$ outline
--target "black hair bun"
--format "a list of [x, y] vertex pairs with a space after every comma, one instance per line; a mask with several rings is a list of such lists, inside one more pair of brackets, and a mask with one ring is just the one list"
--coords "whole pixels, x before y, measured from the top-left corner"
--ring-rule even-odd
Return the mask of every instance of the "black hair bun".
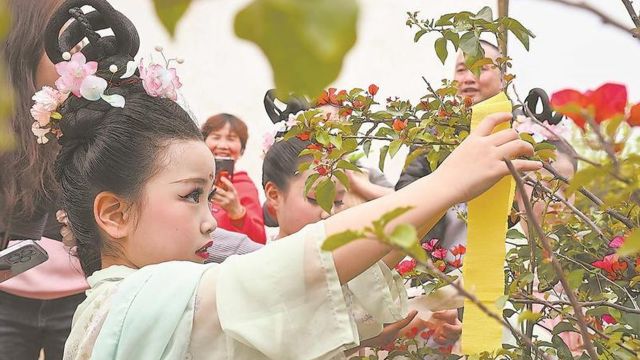
[[[107, 58], [115, 56], [133, 59], [139, 50], [140, 41], [137, 30], [131, 21], [121, 13], [113, 8], [106, 0], [66, 0], [54, 13], [45, 30], [45, 50], [47, 55], [54, 64], [63, 61], [63, 53], [70, 51], [85, 38], [90, 42], [80, 50], [88, 60], [101, 62]], [[101, 36], [97, 31], [111, 28], [114, 35]], [[85, 14], [82, 9], [83, 6], [90, 6], [95, 10]], [[71, 19], [75, 20], [61, 33], [62, 28]]]

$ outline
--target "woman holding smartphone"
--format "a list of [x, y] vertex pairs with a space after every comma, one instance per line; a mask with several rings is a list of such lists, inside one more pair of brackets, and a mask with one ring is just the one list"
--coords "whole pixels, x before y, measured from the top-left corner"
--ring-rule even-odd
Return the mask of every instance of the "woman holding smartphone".
[[205, 142], [216, 158], [216, 163], [218, 183], [218, 190], [212, 200], [212, 212], [218, 223], [218, 227], [231, 231], [245, 234], [255, 242], [262, 244], [266, 242], [263, 213], [259, 200], [256, 186], [245, 171], [235, 171], [235, 163], [243, 155], [248, 138], [248, 130], [246, 124], [236, 116], [230, 114], [222, 113], [209, 118], [202, 127], [202, 132]]

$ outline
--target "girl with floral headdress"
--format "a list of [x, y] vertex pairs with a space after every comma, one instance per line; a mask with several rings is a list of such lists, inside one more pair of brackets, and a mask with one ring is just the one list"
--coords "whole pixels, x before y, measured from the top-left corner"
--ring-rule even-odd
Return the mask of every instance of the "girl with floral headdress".
[[[222, 264], [203, 264], [216, 223], [207, 204], [216, 191], [214, 184], [215, 161], [193, 120], [171, 98], [171, 85], [166, 81], [166, 92], [148, 94], [148, 81], [161, 82], [166, 78], [150, 78], [134, 69], [133, 57], [137, 49], [137, 32], [124, 17], [103, 0], [68, 0], [54, 15], [47, 28], [46, 48], [48, 56], [64, 71], [62, 87], [71, 92], [44, 128], [60, 138], [61, 148], [56, 161], [55, 174], [63, 189], [63, 205], [77, 243], [77, 253], [91, 287], [85, 300], [78, 308], [65, 352], [66, 359], [198, 359], [211, 358], [256, 359], [342, 359], [344, 349], [358, 345], [360, 338], [356, 321], [350, 315], [351, 304], [340, 286], [373, 266], [392, 249], [373, 238], [359, 239], [328, 253], [319, 248], [326, 237], [369, 224], [390, 209], [406, 205], [415, 207], [390, 224], [409, 223], [427, 230], [435, 218], [451, 204], [476, 197], [509, 172], [502, 159], [532, 154], [533, 148], [510, 130], [490, 135], [493, 128], [510, 117], [504, 114], [487, 118], [433, 175], [421, 180], [404, 190], [353, 208], [310, 226], [254, 253], [229, 258]], [[58, 34], [72, 13], [90, 42], [74, 60]], [[539, 169], [540, 163], [516, 158], [514, 165], [522, 171]], [[80, 15], [82, 5], [91, 5], [101, 16], [103, 23], [91, 23], [92, 14]], [[109, 26], [115, 35], [101, 37], [94, 28]], [[415, 194], [423, 194], [431, 200], [425, 204]], [[460, 169], [467, 168], [470, 176], [458, 176]], [[87, 71], [67, 72], [70, 67]]]

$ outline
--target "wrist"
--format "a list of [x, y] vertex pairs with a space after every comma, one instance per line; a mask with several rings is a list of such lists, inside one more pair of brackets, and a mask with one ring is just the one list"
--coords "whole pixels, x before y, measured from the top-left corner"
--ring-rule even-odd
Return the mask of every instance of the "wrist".
[[246, 208], [241, 205], [239, 205], [234, 211], [230, 212], [228, 212], [228, 215], [231, 220], [239, 220], [243, 218], [246, 214]]

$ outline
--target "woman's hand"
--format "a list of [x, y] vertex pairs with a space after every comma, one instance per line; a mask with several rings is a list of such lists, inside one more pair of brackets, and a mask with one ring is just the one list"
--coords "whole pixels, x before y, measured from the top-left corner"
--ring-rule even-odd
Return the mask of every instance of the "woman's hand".
[[457, 310], [441, 310], [433, 313], [431, 317], [427, 322], [429, 328], [434, 331], [433, 338], [435, 342], [441, 345], [448, 345], [456, 342], [460, 337], [462, 330], [462, 324], [458, 319], [458, 314]]
[[361, 342], [361, 347], [374, 347], [381, 348], [395, 341], [404, 329], [405, 329], [414, 323], [412, 323], [418, 312], [414, 310], [409, 313], [407, 317], [394, 323], [388, 324], [384, 326], [383, 330], [380, 334], [375, 337], [365, 340]]
[[212, 202], [224, 209], [232, 220], [242, 218], [246, 212], [246, 209], [241, 204], [236, 190], [232, 183], [225, 177], [221, 177], [220, 180], [224, 186], [219, 186], [216, 191], [213, 197]]
[[518, 133], [512, 129], [502, 130], [492, 134], [495, 127], [500, 124], [509, 121], [513, 115], [509, 113], [498, 113], [487, 116], [452, 153], [434, 173], [442, 177], [444, 183], [455, 187], [457, 195], [456, 203], [461, 203], [473, 199], [487, 190], [504, 176], [508, 175], [509, 171], [504, 159], [510, 159], [517, 171], [535, 171], [541, 169], [542, 163], [537, 161], [518, 159], [520, 157], [533, 155], [534, 151], [533, 146], [525, 141], [519, 139]]

